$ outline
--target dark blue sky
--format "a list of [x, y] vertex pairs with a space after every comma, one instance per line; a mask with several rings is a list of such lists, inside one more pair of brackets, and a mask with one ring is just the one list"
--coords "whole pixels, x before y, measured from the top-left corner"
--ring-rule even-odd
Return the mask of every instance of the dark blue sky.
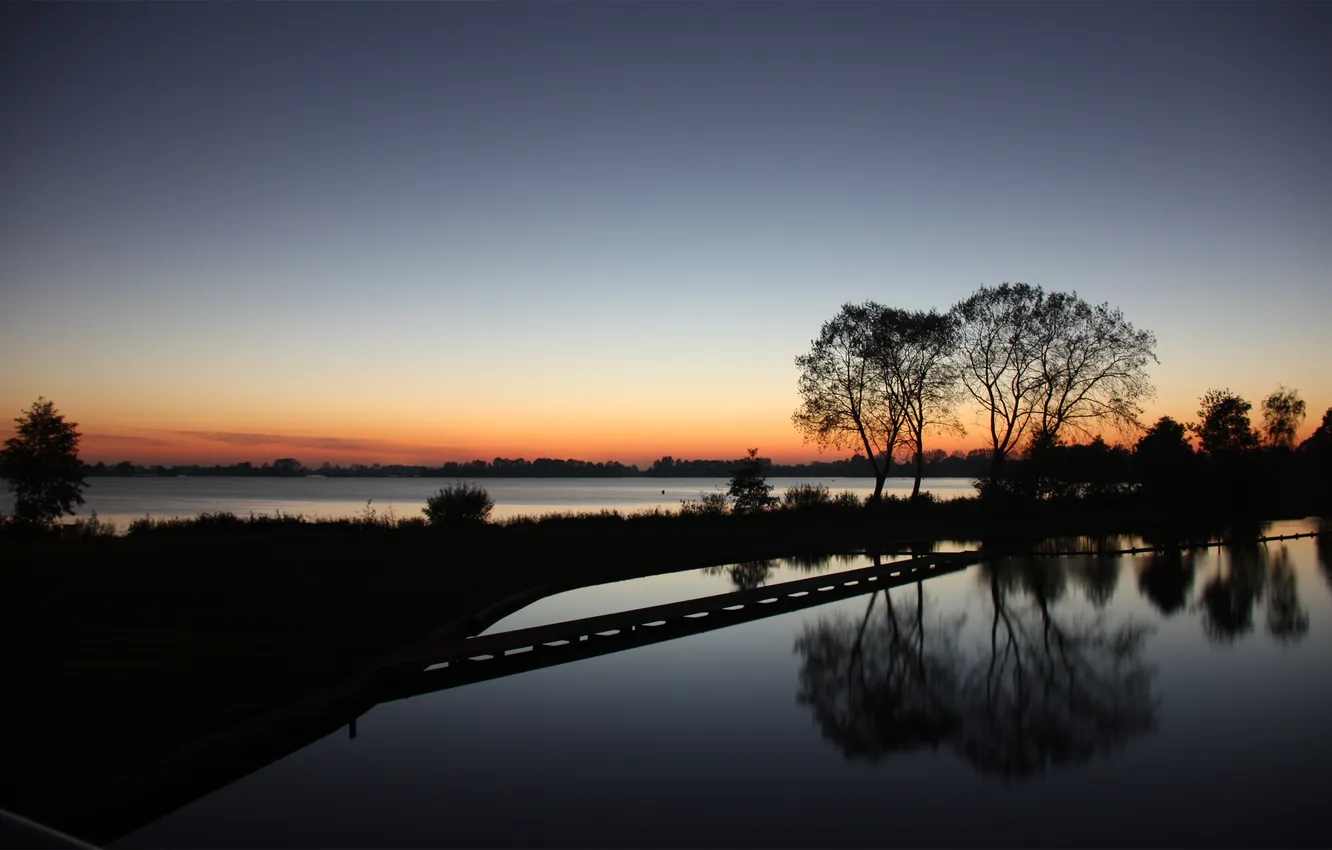
[[[57, 353], [0, 380], [0, 406], [20, 407], [41, 391], [119, 430], [177, 425], [390, 436], [371, 414], [439, 419], [448, 398], [456, 422], [546, 419], [495, 439], [518, 448], [624, 444], [630, 432], [794, 439], [787, 421], [796, 394], [792, 360], [842, 302], [870, 298], [903, 307], [947, 307], [981, 284], [1021, 279], [1115, 303], [1159, 336], [1161, 409], [1186, 418], [1203, 390], [1228, 385], [1257, 398], [1281, 381], [1299, 387], [1315, 410], [1332, 402], [1324, 317], [1332, 313], [1331, 14], [1326, 4], [1160, 3], [365, 3], [10, 3], [0, 8], [0, 163], [5, 191], [0, 206], [0, 356], [11, 363], [38, 344]], [[394, 434], [445, 446], [485, 442], [480, 424]]]

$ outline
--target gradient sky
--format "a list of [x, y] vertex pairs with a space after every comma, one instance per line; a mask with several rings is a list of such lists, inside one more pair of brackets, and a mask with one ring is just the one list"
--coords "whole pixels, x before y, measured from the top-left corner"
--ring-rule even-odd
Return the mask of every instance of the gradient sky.
[[[1149, 415], [1192, 419], [1203, 391], [1228, 386], [1256, 403], [1282, 382], [1308, 400], [1306, 435], [1332, 401], [1332, 9], [1327, 4], [1025, 3], [119, 3], [8, 3], [0, 7], [0, 410], [6, 421], [42, 394], [82, 426], [85, 459], [180, 462], [273, 459], [401, 462], [541, 455], [645, 463], [660, 455], [738, 457], [749, 445], [783, 461], [818, 457], [789, 424], [797, 401], [795, 359], [843, 302], [871, 299], [902, 308], [947, 308], [981, 285], [1021, 280], [1111, 303], [1160, 339]], [[981, 446], [985, 435], [967, 411], [968, 437], [943, 447]]]

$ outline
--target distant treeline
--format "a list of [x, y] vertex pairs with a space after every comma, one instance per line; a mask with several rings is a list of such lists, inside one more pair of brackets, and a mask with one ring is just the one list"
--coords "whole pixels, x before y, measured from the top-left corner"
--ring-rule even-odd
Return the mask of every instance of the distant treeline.
[[[331, 477], [544, 478], [698, 477], [728, 478], [746, 462], [742, 459], [722, 460], [687, 460], [665, 456], [653, 462], [647, 469], [615, 462], [591, 462], [573, 459], [538, 458], [534, 460], [497, 458], [491, 461], [449, 462], [438, 466], [387, 464], [352, 464], [345, 466], [326, 463], [312, 469], [289, 457], [258, 465], [247, 462], [228, 465], [143, 465], [124, 461], [114, 464], [99, 463], [83, 466], [84, 476], [136, 476], [297, 477], [316, 475]], [[864, 456], [858, 455], [846, 459], [798, 464], [774, 464], [769, 458], [760, 458], [765, 474], [773, 477], [846, 478], [873, 477], [873, 468]], [[927, 453], [925, 475], [932, 477], [976, 477], [983, 474], [990, 456], [987, 450], [947, 453], [940, 450]], [[903, 464], [898, 467], [902, 475], [914, 474], [914, 467]]]

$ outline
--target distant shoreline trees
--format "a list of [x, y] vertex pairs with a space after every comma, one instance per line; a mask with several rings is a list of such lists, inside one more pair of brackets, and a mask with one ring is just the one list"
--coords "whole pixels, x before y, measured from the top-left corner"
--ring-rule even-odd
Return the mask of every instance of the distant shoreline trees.
[[[574, 460], [522, 459], [500, 459], [462, 463], [450, 462], [439, 466], [388, 464], [326, 464], [312, 468], [301, 465], [295, 475], [346, 478], [423, 477], [456, 478], [730, 478], [747, 459], [686, 459], [663, 456], [645, 468], [613, 462], [601, 463]], [[82, 470], [86, 477], [284, 477], [270, 464], [241, 463], [222, 465], [147, 465], [124, 461], [112, 464], [101, 462], [83, 465]], [[786, 465], [759, 457], [766, 475], [777, 477], [828, 478], [872, 478], [873, 468], [861, 453], [843, 459]], [[968, 452], [925, 451], [924, 466], [926, 477], [974, 478], [983, 473], [987, 454], [979, 450]], [[914, 470], [909, 462], [894, 463], [889, 475], [909, 478]]]

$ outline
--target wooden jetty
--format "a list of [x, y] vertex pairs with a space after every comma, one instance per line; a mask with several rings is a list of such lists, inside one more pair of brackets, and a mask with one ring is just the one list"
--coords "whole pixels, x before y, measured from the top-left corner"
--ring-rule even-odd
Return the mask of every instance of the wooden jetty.
[[980, 553], [968, 551], [936, 554], [745, 590], [470, 638], [438, 642], [394, 658], [381, 669], [384, 701], [400, 699], [684, 637], [807, 608], [879, 590], [915, 583], [935, 576], [962, 570], [980, 560]]

